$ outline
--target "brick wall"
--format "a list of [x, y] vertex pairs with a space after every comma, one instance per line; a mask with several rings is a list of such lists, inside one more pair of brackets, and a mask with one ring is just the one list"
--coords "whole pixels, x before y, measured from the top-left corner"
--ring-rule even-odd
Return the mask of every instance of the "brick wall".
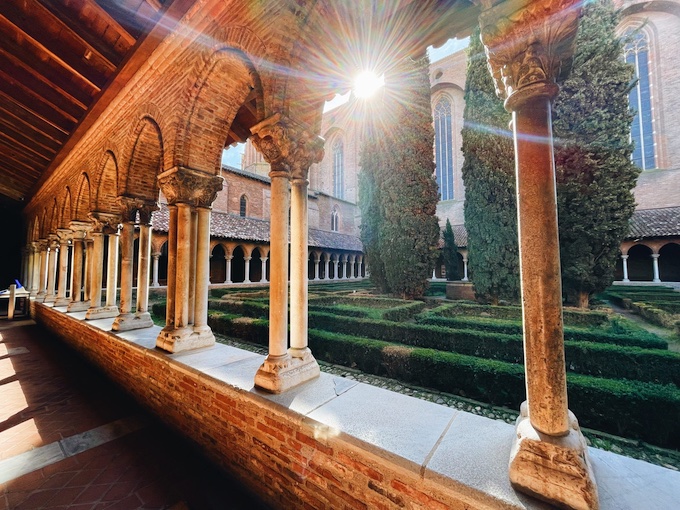
[[404, 459], [400, 463], [381, 457], [380, 451], [346, 435], [251, 393], [228, 385], [174, 361], [161, 352], [140, 347], [44, 305], [32, 302], [35, 320], [55, 332], [65, 341], [93, 362], [142, 403], [169, 424], [196, 442], [215, 460], [275, 508], [336, 509], [437, 509], [492, 508], [493, 503], [486, 496], [424, 480], [415, 466], [411, 468]]

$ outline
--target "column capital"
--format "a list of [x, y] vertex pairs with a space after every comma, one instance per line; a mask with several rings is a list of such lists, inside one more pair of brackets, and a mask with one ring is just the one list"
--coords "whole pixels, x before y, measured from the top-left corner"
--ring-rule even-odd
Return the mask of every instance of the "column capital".
[[660, 255], [659, 253], [652, 253], [650, 258], [657, 259], [661, 256]]
[[159, 184], [167, 200], [169, 205], [175, 205], [179, 203], [185, 203], [197, 207], [210, 208], [218, 193], [223, 187], [224, 178], [218, 175], [213, 175], [185, 167], [177, 166], [158, 175]]
[[67, 228], [61, 228], [57, 229], [57, 235], [59, 239], [62, 244], [66, 243], [72, 238], [73, 232], [71, 229]]
[[108, 234], [117, 232], [121, 220], [120, 215], [112, 213], [108, 213], [97, 211], [93, 211], [88, 214], [88, 216], [92, 221], [91, 234]]
[[627, 260], [629, 257], [629, 255], [625, 254], [626, 255], [621, 255], [621, 257], [623, 260]]
[[250, 128], [253, 135], [252, 141], [258, 150], [262, 153], [264, 158], [271, 166], [270, 176], [274, 177], [283, 174], [291, 179], [307, 181], [308, 172], [311, 164], [321, 161], [324, 155], [324, 139], [309, 132], [305, 127], [280, 113], [277, 113]]
[[55, 233], [51, 233], [48, 235], [47, 242], [47, 246], [52, 250], [58, 248], [59, 244], [59, 236]]
[[544, 97], [550, 100], [555, 98], [559, 90], [557, 83], [566, 77], [570, 70], [581, 9], [579, 0], [514, 0], [496, 5], [482, 12], [480, 16], [481, 38], [486, 50], [488, 66], [495, 83], [497, 95], [504, 100], [507, 111], [513, 111], [531, 98]]
[[74, 220], [69, 223], [69, 227], [72, 232], [73, 239], [84, 240], [87, 234], [90, 230], [92, 228], [92, 224], [89, 222]]
[[117, 203], [120, 208], [122, 220], [123, 222], [134, 223], [136, 219], [137, 212], [139, 212], [141, 224], [150, 225], [152, 212], [158, 210], [159, 208], [158, 204], [154, 201], [150, 201], [135, 197], [125, 195], [117, 196]]

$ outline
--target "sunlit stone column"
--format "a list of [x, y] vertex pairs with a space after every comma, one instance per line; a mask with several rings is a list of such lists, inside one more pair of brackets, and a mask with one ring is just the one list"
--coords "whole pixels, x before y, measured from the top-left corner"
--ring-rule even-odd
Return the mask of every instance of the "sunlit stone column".
[[39, 278], [38, 282], [38, 292], [35, 299], [40, 302], [44, 301], [47, 292], [46, 287], [47, 268], [48, 260], [48, 239], [41, 239], [39, 242], [39, 270], [38, 274]]
[[661, 283], [659, 269], [659, 264], [658, 259], [659, 261], [660, 254], [656, 253], [654, 253], [650, 256], [652, 257], [653, 265], [653, 282], [656, 283]]
[[628, 272], [628, 261], [629, 255], [625, 254], [626, 255], [621, 255], [623, 270], [623, 282], [630, 282]]
[[91, 283], [92, 277], [93, 245], [93, 241], [91, 227], [84, 239], [84, 256], [85, 258], [83, 274], [83, 302], [88, 304], [88, 309], [91, 299]]
[[120, 233], [119, 235], [120, 224], [112, 225], [112, 230], [108, 235], [107, 275], [106, 292], [106, 309], [115, 310], [115, 317], [119, 312], [116, 303], [118, 279], [119, 251], [119, 243]]
[[[93, 222], [93, 227], [90, 233], [93, 239], [92, 244], [91, 260], [89, 264], [90, 278], [90, 306], [86, 315], [86, 319], [99, 319], [103, 318], [116, 317], [119, 312], [115, 302], [115, 284], [113, 285], [114, 289], [114, 302], [112, 306], [102, 306], [103, 274], [104, 266], [105, 262], [104, 257], [104, 245], [106, 236], [110, 234], [117, 233], [120, 220], [118, 215], [96, 211], [89, 214]], [[109, 253], [109, 258], [117, 256], [117, 252], [113, 254]], [[107, 289], [107, 297], [109, 290]]]
[[66, 297], [67, 287], [67, 279], [69, 260], [69, 240], [72, 234], [70, 229], [58, 229], [57, 234], [59, 238], [59, 256], [58, 260], [59, 266], [59, 277], [57, 289], [57, 296], [54, 305], [55, 307], [66, 306], [70, 303], [70, 298]]
[[83, 311], [89, 309], [89, 302], [82, 300], [84, 276], [85, 238], [91, 226], [88, 222], [76, 221], [71, 221], [69, 227], [73, 233], [72, 242], [72, 269], [71, 273], [72, 277], [71, 288], [71, 300], [66, 311], [71, 312]]
[[57, 251], [59, 246], [58, 237], [56, 234], [50, 234], [48, 241], [48, 245], [49, 249], [48, 256], [47, 285], [47, 289], [44, 303], [54, 303], [56, 300], [56, 278], [57, 274], [56, 270], [57, 260]]
[[468, 259], [467, 254], [463, 254], [463, 263], [464, 275], [462, 279], [462, 281], [469, 281], [468, 272]]
[[522, 406], [510, 462], [510, 478], [514, 487], [558, 505], [576, 508], [598, 508], [597, 491], [587, 453], [587, 447], [575, 417], [568, 410], [563, 338], [562, 301], [551, 114], [551, 102], [560, 90], [555, 82], [568, 72], [578, 25], [580, 3], [576, 0], [537, 0], [533, 2], [503, 3], [481, 13], [480, 22], [490, 70], [495, 81], [497, 92], [505, 101], [505, 108], [511, 112], [515, 144], [521, 288], [522, 296], [527, 400]]
[[266, 265], [268, 258], [267, 256], [263, 256], [262, 258], [261, 256], [261, 277], [260, 281], [261, 283], [265, 283], [267, 282], [266, 271]]
[[152, 253], [152, 287], [160, 287], [159, 280], [159, 265], [160, 253]]
[[356, 279], [356, 255], [351, 255], [349, 256], [350, 268], [350, 274], [349, 278], [352, 279]]
[[176, 167], [162, 173], [157, 178], [170, 207], [170, 215], [168, 239], [169, 262], [168, 267], [168, 293], [166, 319], [166, 325], [160, 333], [156, 341], [157, 347], [170, 352], [175, 352], [213, 345], [215, 341], [214, 335], [207, 324], [207, 299], [209, 276], [210, 237], [209, 232], [209, 211], [218, 191], [223, 187], [223, 178], [184, 167]]
[[[309, 166], [323, 157], [322, 140], [309, 134], [305, 129], [278, 113], [251, 128], [254, 143], [271, 167], [270, 258], [270, 323], [269, 354], [255, 376], [255, 386], [274, 393], [279, 393], [319, 375], [319, 368], [307, 346], [307, 302], [306, 298], [307, 244], [307, 177]], [[292, 221], [291, 230], [291, 350], [287, 350], [288, 255], [288, 216], [290, 199], [289, 182], [293, 178], [293, 206], [290, 212]]]

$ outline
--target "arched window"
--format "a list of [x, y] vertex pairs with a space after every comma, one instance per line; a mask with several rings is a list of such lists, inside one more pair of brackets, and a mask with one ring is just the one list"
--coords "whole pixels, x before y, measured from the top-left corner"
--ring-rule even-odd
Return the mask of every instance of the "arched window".
[[334, 231], [338, 231], [339, 229], [339, 214], [337, 210], [338, 209], [334, 209], [331, 214], [331, 230]]
[[333, 159], [333, 195], [338, 198], [344, 198], [344, 153], [342, 140], [338, 139], [333, 145], [332, 151]]
[[436, 103], [434, 115], [435, 137], [436, 171], [436, 178], [440, 194], [440, 200], [450, 200], [454, 198], [453, 162], [452, 131], [452, 110], [450, 101], [443, 97]]
[[631, 138], [634, 144], [632, 159], [635, 164], [643, 170], [656, 168], [651, 95], [649, 59], [649, 46], [646, 34], [641, 31], [628, 34], [628, 41], [624, 49], [625, 61], [635, 66], [636, 84], [629, 93], [629, 100], [631, 108], [636, 112], [631, 127]]
[[245, 217], [247, 213], [247, 198], [245, 194], [240, 197], [240, 210], [239, 212], [241, 217]]

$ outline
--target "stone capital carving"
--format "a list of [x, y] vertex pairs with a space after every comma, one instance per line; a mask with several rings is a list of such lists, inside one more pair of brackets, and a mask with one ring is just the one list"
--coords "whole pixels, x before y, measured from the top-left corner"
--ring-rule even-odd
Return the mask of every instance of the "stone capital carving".
[[82, 221], [74, 220], [69, 223], [69, 227], [73, 234], [73, 239], [83, 241], [92, 227], [92, 223]]
[[312, 134], [302, 126], [292, 120], [278, 113], [251, 128], [253, 142], [257, 149], [262, 153], [264, 158], [271, 166], [273, 177], [283, 172], [290, 178], [298, 180], [306, 180], [311, 164], [321, 161], [324, 155], [324, 139]]
[[73, 233], [71, 229], [65, 228], [59, 228], [61, 229], [57, 229], [57, 235], [61, 244], [66, 244], [72, 237]]
[[218, 193], [223, 187], [224, 179], [220, 176], [207, 174], [203, 172], [184, 167], [176, 167], [158, 175], [158, 180], [163, 193], [167, 199], [169, 205], [175, 205], [178, 203], [185, 203], [197, 207], [210, 208]]
[[97, 211], [93, 211], [87, 215], [92, 221], [91, 234], [112, 234], [118, 231], [119, 225], [121, 220], [120, 215], [110, 213], [106, 213]]
[[552, 101], [559, 91], [557, 83], [566, 77], [571, 66], [582, 1], [576, 0], [512, 0], [489, 8], [480, 15], [481, 38], [486, 50], [487, 62], [495, 83], [497, 96], [505, 100], [505, 108], [512, 111], [528, 100], [535, 97], [546, 97]]
[[139, 198], [122, 195], [117, 198], [117, 202], [120, 208], [122, 220], [123, 222], [134, 223], [136, 219], [137, 212], [139, 212], [140, 218], [140, 224], [145, 225], [151, 225], [151, 216], [153, 212], [158, 210], [159, 208], [158, 204], [154, 201], [146, 201]]
[[59, 247], [59, 238], [57, 234], [52, 233], [48, 235], [47, 243], [48, 249], [49, 247], [51, 251]]

